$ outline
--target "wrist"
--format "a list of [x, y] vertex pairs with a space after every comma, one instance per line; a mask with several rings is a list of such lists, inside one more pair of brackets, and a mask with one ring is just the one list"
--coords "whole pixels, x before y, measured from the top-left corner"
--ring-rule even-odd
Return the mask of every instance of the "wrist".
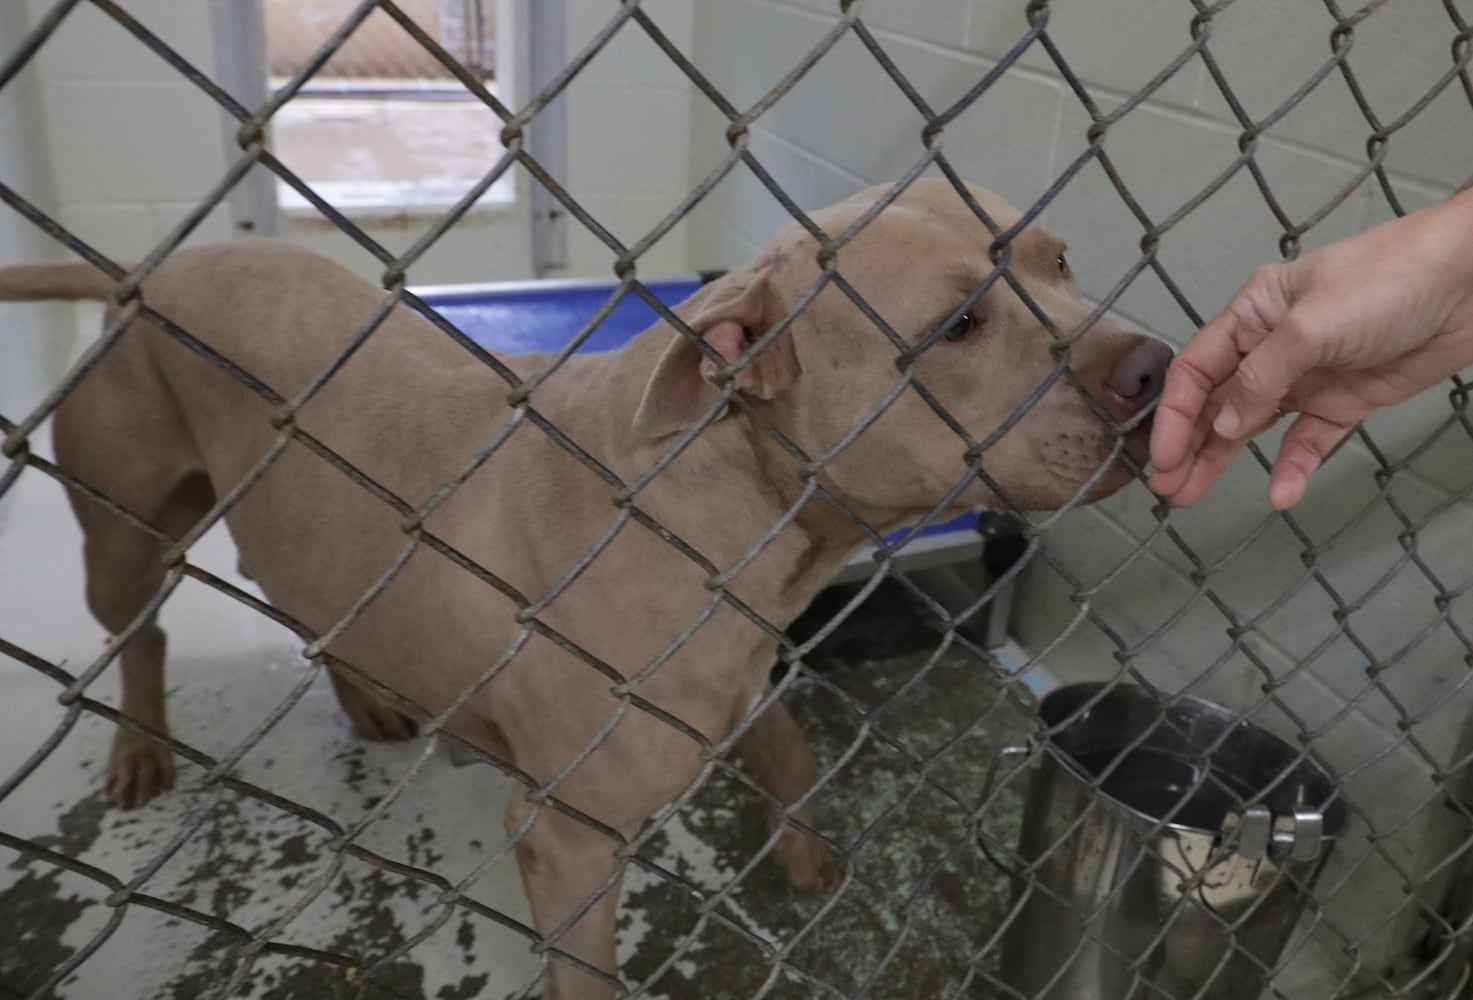
[[1417, 223], [1420, 234], [1408, 233], [1414, 239], [1399, 249], [1425, 265], [1438, 293], [1454, 308], [1473, 300], [1473, 188], [1458, 193], [1444, 201], [1412, 214], [1403, 221]]

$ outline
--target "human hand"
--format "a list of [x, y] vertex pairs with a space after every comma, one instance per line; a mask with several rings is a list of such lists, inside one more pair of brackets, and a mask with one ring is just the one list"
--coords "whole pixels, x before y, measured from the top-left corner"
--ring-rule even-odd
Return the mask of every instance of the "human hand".
[[1324, 457], [1359, 421], [1378, 408], [1404, 400], [1473, 363], [1473, 190], [1440, 204], [1381, 225], [1288, 262], [1258, 268], [1222, 314], [1205, 325], [1172, 361], [1154, 419], [1150, 487], [1180, 507], [1197, 502], [1250, 439], [1290, 412], [1299, 414], [1283, 439], [1271, 473], [1269, 500], [1274, 509], [1295, 505]]

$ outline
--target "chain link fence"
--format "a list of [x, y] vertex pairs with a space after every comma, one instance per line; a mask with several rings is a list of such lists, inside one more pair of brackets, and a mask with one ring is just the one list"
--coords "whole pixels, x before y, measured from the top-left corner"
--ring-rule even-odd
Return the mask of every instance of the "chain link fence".
[[[1467, 985], [1473, 909], [1467, 890], [1473, 831], [1466, 544], [1455, 530], [1473, 483], [1458, 477], [1444, 499], [1423, 503], [1402, 491], [1429, 456], [1467, 455], [1467, 386], [1454, 378], [1432, 433], [1387, 447], [1365, 427], [1354, 436], [1373, 492], [1308, 525], [1300, 515], [1234, 511], [1231, 537], [1193, 545], [1194, 523], [1131, 482], [1116, 514], [1135, 534], [1097, 533], [1087, 548], [1057, 545], [1086, 487], [1056, 513], [1032, 514], [995, 474], [995, 442], [1053, 387], [1075, 383], [1070, 352], [1139, 276], [1158, 280], [1193, 325], [1203, 318], [1157, 254], [1162, 242], [1230, 180], [1248, 175], [1273, 215], [1284, 256], [1365, 184], [1404, 210], [1386, 162], [1417, 115], [1449, 93], [1473, 101], [1468, 18], [1445, 0], [1447, 64], [1434, 88], [1391, 118], [1366, 99], [1350, 58], [1358, 31], [1404, 8], [1377, 2], [1356, 10], [1325, 0], [1327, 56], [1267, 114], [1249, 114], [1213, 52], [1213, 25], [1234, 3], [1193, 0], [1190, 39], [1142, 91], [1109, 110], [1096, 101], [1050, 34], [1063, 5], [1033, 0], [1026, 34], [953, 106], [932, 107], [892, 59], [857, 1], [838, 4], [824, 38], [755, 104], [734, 105], [638, 3], [611, 4], [606, 24], [542, 91], [514, 109], [392, 0], [363, 0], [262, 108], [243, 106], [114, 0], [89, 0], [240, 123], [238, 156], [204, 199], [136, 265], [108, 259], [3, 181], [0, 200], [110, 279], [115, 307], [103, 332], [33, 412], [4, 414], [0, 497], [26, 476], [54, 479], [84, 508], [123, 521], [162, 552], [160, 588], [89, 664], [58, 663], [0, 636], [7, 667], [44, 677], [66, 711], [59, 726], [0, 779], [0, 803], [35, 783], [54, 751], [84, 719], [101, 719], [200, 771], [171, 838], [134, 871], [107, 871], [60, 838], [0, 834], [26, 871], [63, 872], [94, 887], [103, 917], [0, 994], [53, 997], [140, 912], [199, 926], [217, 943], [215, 972], [186, 996], [257, 995], [261, 967], [291, 996], [289, 969], [319, 968], [342, 996], [415, 996], [403, 969], [466, 923], [499, 926], [549, 963], [510, 995], [582, 995], [1071, 997], [1063, 969], [1084, 960], [1112, 967], [1108, 996], [1238, 996], [1253, 981], [1280, 997], [1458, 997]], [[733, 364], [714, 358], [719, 399], [635, 476], [621, 475], [539, 410], [539, 393], [594, 325], [534, 373], [484, 351], [409, 288], [415, 265], [494, 182], [524, 172], [609, 249], [620, 296], [637, 296], [702, 350], [705, 342], [641, 283], [640, 258], [735, 171], [754, 177], [798, 224], [819, 274]], [[392, 253], [302, 181], [265, 144], [266, 127], [371, 17], [393, 19], [435, 65], [500, 118], [505, 155], [403, 254]], [[155, 306], [139, 289], [257, 165], [291, 187], [382, 267], [380, 306], [298, 392], [284, 393]], [[270, 420], [272, 442], [237, 482], [217, 483], [203, 518], [174, 532], [148, 522], [31, 447], [38, 431], [129, 334], [147, 325], [221, 373]], [[658, 225], [626, 245], [527, 151], [539, 114], [620, 33], [646, 34], [728, 123], [721, 159]], [[427, 500], [416, 502], [316, 435], [306, 414], [399, 309], [415, 311], [503, 384], [510, 414]], [[186, 583], [201, 584], [298, 636], [307, 670], [241, 742], [207, 751], [140, 724], [93, 693], [133, 643], [146, 642], [160, 608]], [[930, 524], [978, 479], [1025, 523], [1026, 548], [968, 608], [945, 608], [893, 564], [916, 533], [887, 538], [831, 485], [829, 467], [891, 408], [919, 401], [949, 427], [968, 474], [931, 497]], [[397, 555], [327, 629], [318, 629], [192, 560], [194, 546], [294, 456], [311, 455], [403, 532]], [[910, 169], [842, 232], [825, 231], [751, 149], [751, 130], [843, 39], [857, 39], [924, 120]], [[436, 516], [482, 467], [523, 436], [534, 436], [593, 479], [610, 504], [594, 544], [543, 593], [525, 593], [459, 539], [439, 534]], [[242, 776], [241, 768], [330, 669], [417, 721], [424, 743], [371, 807], [338, 816]], [[846, 274], [844, 249], [924, 174], [941, 176], [992, 236], [993, 271], [917, 345], [895, 330]], [[330, 650], [421, 560], [437, 560], [508, 603], [508, 645], [478, 652], [459, 696], [427, 709]], [[822, 293], [842, 295], [893, 347], [895, 377], [879, 406], [819, 453], [805, 453], [735, 387]], [[1023, 58], [1042, 53], [1089, 117], [1088, 144], [1015, 224], [998, 223], [963, 182], [983, 179], [947, 155], [947, 128]], [[791, 458], [793, 493], [756, 544], [725, 564], [643, 507], [653, 483], [730, 409]], [[1201, 64], [1237, 119], [1239, 153], [1205, 189], [1163, 218], [1148, 214], [1104, 147], [1109, 131], [1187, 66]], [[979, 439], [945, 410], [915, 364], [985, 292], [1005, 285], [1054, 337], [1053, 368], [1001, 428]], [[1140, 227], [1139, 253], [1120, 282], [1079, 325], [1060, 326], [1031, 294], [1012, 241], [1086, 171], [1100, 169]], [[631, 674], [581, 642], [560, 613], [622, 531], [660, 540], [704, 595], [687, 627]], [[204, 903], [165, 889], [168, 869], [229, 802], [290, 816], [311, 832], [327, 863], [311, 878], [279, 888], [271, 919], [248, 924], [232, 915], [229, 898]], [[524, 648], [558, 648], [610, 696], [577, 752], [540, 776], [456, 724], [461, 709], [496, 681]], [[517, 783], [507, 835], [486, 835], [476, 864], [442, 872], [430, 852], [371, 849], [371, 830], [424, 779], [439, 746], [450, 744]], [[815, 509], [876, 547], [873, 575], [802, 639], [740, 592], [741, 572]], [[647, 694], [685, 643], [716, 616], [745, 622], [775, 647], [780, 680], [730, 728], [675, 716]], [[1310, 213], [1288, 212], [1259, 163], [1259, 139], [1322, 87], [1347, 89], [1364, 118], [1365, 159], [1356, 176]], [[609, 868], [573, 910], [539, 922], [477, 895], [484, 873], [513, 858], [538, 877], [532, 832], [553, 825], [593, 838]], [[651, 752], [692, 754], [694, 776], [632, 831], [587, 810], [578, 775], [622, 726], [643, 732]], [[940, 630], [906, 677], [876, 676], [862, 695], [821, 668], [823, 642], [871, 613], [880, 588], [922, 607]], [[729, 753], [781, 698], [822, 708], [837, 735], [812, 784], [792, 797], [770, 791]], [[717, 886], [655, 850], [683, 811], [714, 789], [753, 801], [777, 823]], [[303, 945], [297, 933], [355, 866], [422, 901], [422, 921], [388, 948]], [[609, 968], [576, 939], [584, 918], [615, 898], [622, 877], [643, 877], [669, 915], [655, 926], [659, 957]], [[744, 911], [767, 858], [794, 832], [832, 852], [838, 874], [769, 934]], [[1020, 599], [1069, 608], [1043, 635], [1025, 608], [1027, 658], [1005, 663], [965, 628], [1015, 579], [1025, 583]], [[1058, 750], [1101, 705], [1143, 689], [1150, 721], [1128, 736]], [[1213, 763], [1251, 725], [1278, 734], [1268, 771], [1240, 780]], [[3, 92], [84, 0], [60, 0], [0, 63]], [[1105, 683], [1080, 704], [1038, 698], [1033, 680], [1069, 681], [1080, 656]], [[1369, 533], [1394, 538], [1401, 554], [1347, 588], [1344, 566]], [[709, 983], [680, 970], [710, 959], [712, 939], [739, 956], [751, 979]], [[1171, 981], [1171, 970], [1196, 962], [1175, 926], [1207, 919], [1197, 939], [1218, 941], [1203, 979]], [[1078, 781], [1086, 796], [1047, 822], [1036, 804], [1043, 781]], [[896, 836], [924, 801], [944, 816], [921, 852]], [[1131, 459], [1122, 424], [1100, 412], [1110, 451], [1089, 482]], [[835, 957], [837, 925], [854, 926], [881, 912], [854, 959]], [[1032, 984], [1016, 958], [1062, 942], [1051, 972]], [[872, 753], [889, 760], [885, 788], [845, 780]], [[1232, 703], [1224, 726], [1201, 728], [1192, 694]], [[0, 913], [0, 950], [14, 970], [24, 936]], [[1204, 840], [1189, 815], [1207, 796], [1218, 802]], [[1107, 836], [1125, 837], [1114, 873], [1099, 870]], [[1287, 618], [1319, 627], [1291, 642], [1277, 627]], [[994, 739], [981, 760], [960, 754], [982, 732]], [[1131, 612], [1121, 611], [1120, 585], [1142, 588]], [[1265, 947], [1255, 926], [1271, 917], [1278, 940]], [[1081, 883], [1104, 885], [1080, 914]], [[1373, 702], [1386, 724], [1356, 728]], [[1133, 782], [1167, 798], [1148, 810]], [[1106, 798], [1136, 806], [1123, 821]], [[1020, 833], [1017, 804], [1034, 800]], [[1138, 575], [1160, 563], [1178, 575]]]

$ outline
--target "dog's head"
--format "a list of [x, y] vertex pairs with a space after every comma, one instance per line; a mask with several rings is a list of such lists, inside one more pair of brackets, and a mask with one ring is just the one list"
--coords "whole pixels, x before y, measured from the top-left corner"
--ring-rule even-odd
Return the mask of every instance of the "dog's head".
[[[994, 236], [946, 181], [923, 179], [914, 183], [836, 251], [837, 273], [900, 339], [898, 346], [834, 280], [824, 286], [776, 337], [764, 338], [820, 280], [819, 244], [796, 223], [781, 231], [750, 266], [727, 276], [691, 300], [682, 317], [728, 365], [743, 361], [731, 377], [746, 404], [815, 459], [836, 450], [823, 465], [825, 484], [839, 497], [898, 518], [929, 510], [966, 478], [971, 480], [952, 506], [1001, 505], [1001, 498], [968, 470], [966, 441], [938, 410], [981, 444], [980, 466], [1012, 503], [1031, 509], [1053, 509], [1077, 496], [1087, 503], [1118, 490], [1131, 474], [1113, 455], [1119, 425], [1129, 425], [1159, 393], [1171, 350], [1102, 318], [1072, 341], [1065, 356], [1040, 313], [1067, 339], [1088, 316], [1068, 265], [1063, 240], [1034, 225], [1017, 232], [994, 263]], [[650, 379], [634, 427], [641, 434], [658, 438], [690, 427], [715, 404], [720, 365], [682, 337], [675, 338]], [[811, 216], [831, 238], [849, 229], [887, 190], [878, 187]], [[1017, 211], [987, 191], [973, 188], [971, 194], [1002, 231], [1020, 220]], [[1141, 419], [1124, 434], [1125, 451], [1144, 464], [1149, 424]], [[969, 307], [962, 305], [1000, 265], [1006, 268]], [[1062, 355], [1074, 378], [1060, 376]], [[908, 370], [917, 386], [899, 387]]]

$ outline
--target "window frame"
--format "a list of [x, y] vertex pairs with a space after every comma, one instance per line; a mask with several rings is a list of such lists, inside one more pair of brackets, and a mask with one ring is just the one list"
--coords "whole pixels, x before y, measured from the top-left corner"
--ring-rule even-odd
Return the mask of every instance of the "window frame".
[[[510, 108], [520, 107], [525, 95], [547, 85], [565, 65], [566, 0], [494, 0], [497, 31], [495, 70], [497, 96]], [[217, 82], [246, 108], [259, 108], [270, 98], [263, 0], [211, 0]], [[530, 238], [533, 270], [538, 274], [562, 266], [566, 259], [562, 208], [545, 190], [517, 170], [509, 187], [483, 204], [494, 211], [525, 203], [530, 217]], [[300, 212], [280, 204], [275, 176], [259, 165], [250, 171], [226, 199], [237, 234], [277, 235], [283, 220]], [[556, 102], [538, 114], [539, 128], [528, 132], [528, 152], [557, 176], [566, 164], [566, 117], [562, 102]], [[351, 218], [439, 216], [446, 206], [438, 202], [345, 206], [344, 214]], [[222, 111], [223, 138], [229, 163], [240, 156], [238, 121]], [[315, 208], [300, 213], [317, 218]]]

